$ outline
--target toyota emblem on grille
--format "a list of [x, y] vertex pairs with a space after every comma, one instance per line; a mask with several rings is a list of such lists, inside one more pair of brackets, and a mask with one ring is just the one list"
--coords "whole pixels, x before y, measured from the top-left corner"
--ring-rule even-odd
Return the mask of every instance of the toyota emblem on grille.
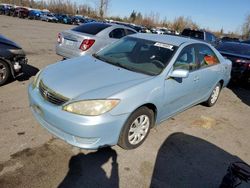
[[43, 93], [45, 99], [47, 99], [49, 97], [49, 93], [46, 89]]

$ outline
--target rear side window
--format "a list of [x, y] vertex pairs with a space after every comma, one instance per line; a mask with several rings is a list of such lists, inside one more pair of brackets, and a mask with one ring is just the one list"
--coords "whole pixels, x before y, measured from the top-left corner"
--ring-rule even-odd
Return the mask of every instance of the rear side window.
[[119, 39], [125, 36], [126, 34], [124, 29], [117, 28], [119, 29], [114, 29], [114, 30], [110, 32], [109, 37], [112, 38]]
[[197, 44], [197, 49], [198, 55], [197, 53], [198, 62], [201, 68], [202, 68], [218, 64], [219, 62], [218, 58], [217, 57], [211, 48], [205, 45], [201, 44], [199, 44], [198, 46]]
[[83, 33], [92, 34], [90, 35], [95, 35], [102, 31], [103, 30], [111, 26], [112, 25], [100, 23], [87, 23], [82, 25], [81, 25], [74, 28], [71, 30]]

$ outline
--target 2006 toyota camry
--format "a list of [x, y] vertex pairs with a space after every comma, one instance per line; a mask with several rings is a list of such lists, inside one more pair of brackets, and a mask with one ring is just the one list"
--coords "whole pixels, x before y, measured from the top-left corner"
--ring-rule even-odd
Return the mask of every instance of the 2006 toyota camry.
[[218, 51], [208, 44], [196, 40], [175, 36], [143, 34], [136, 34], [124, 38], [100, 51], [92, 56], [85, 56], [64, 61], [48, 66], [37, 74], [33, 82], [28, 89], [30, 103], [32, 112], [39, 123], [53, 134], [73, 145], [81, 148], [94, 149], [105, 146], [118, 145], [125, 149], [133, 149], [142, 144], [148, 135], [151, 128], [170, 117], [200, 102], [212, 107], [215, 104], [222, 88], [230, 81], [231, 62], [223, 58]]

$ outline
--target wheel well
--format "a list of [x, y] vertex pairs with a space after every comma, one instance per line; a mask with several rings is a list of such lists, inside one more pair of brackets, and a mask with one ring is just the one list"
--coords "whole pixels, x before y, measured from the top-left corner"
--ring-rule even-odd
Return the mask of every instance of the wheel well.
[[224, 80], [220, 80], [219, 82], [221, 85], [222, 88], [224, 85]]
[[[154, 112], [154, 121], [156, 121], [157, 115], [157, 108], [154, 104], [150, 103], [146, 103], [148, 104], [145, 104], [141, 106], [140, 107], [144, 106], [148, 108]], [[154, 125], [155, 125], [155, 124], [154, 123]]]

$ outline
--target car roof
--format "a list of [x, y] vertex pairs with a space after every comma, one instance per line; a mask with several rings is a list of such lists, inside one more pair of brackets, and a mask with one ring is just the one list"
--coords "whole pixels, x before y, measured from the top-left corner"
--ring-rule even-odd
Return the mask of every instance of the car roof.
[[148, 40], [160, 42], [170, 44], [175, 46], [179, 46], [185, 43], [200, 43], [207, 44], [206, 42], [202, 42], [202, 41], [189, 38], [181, 36], [172, 35], [168, 35], [152, 34], [142, 33], [138, 33], [133, 35], [132, 36], [143, 39]]

